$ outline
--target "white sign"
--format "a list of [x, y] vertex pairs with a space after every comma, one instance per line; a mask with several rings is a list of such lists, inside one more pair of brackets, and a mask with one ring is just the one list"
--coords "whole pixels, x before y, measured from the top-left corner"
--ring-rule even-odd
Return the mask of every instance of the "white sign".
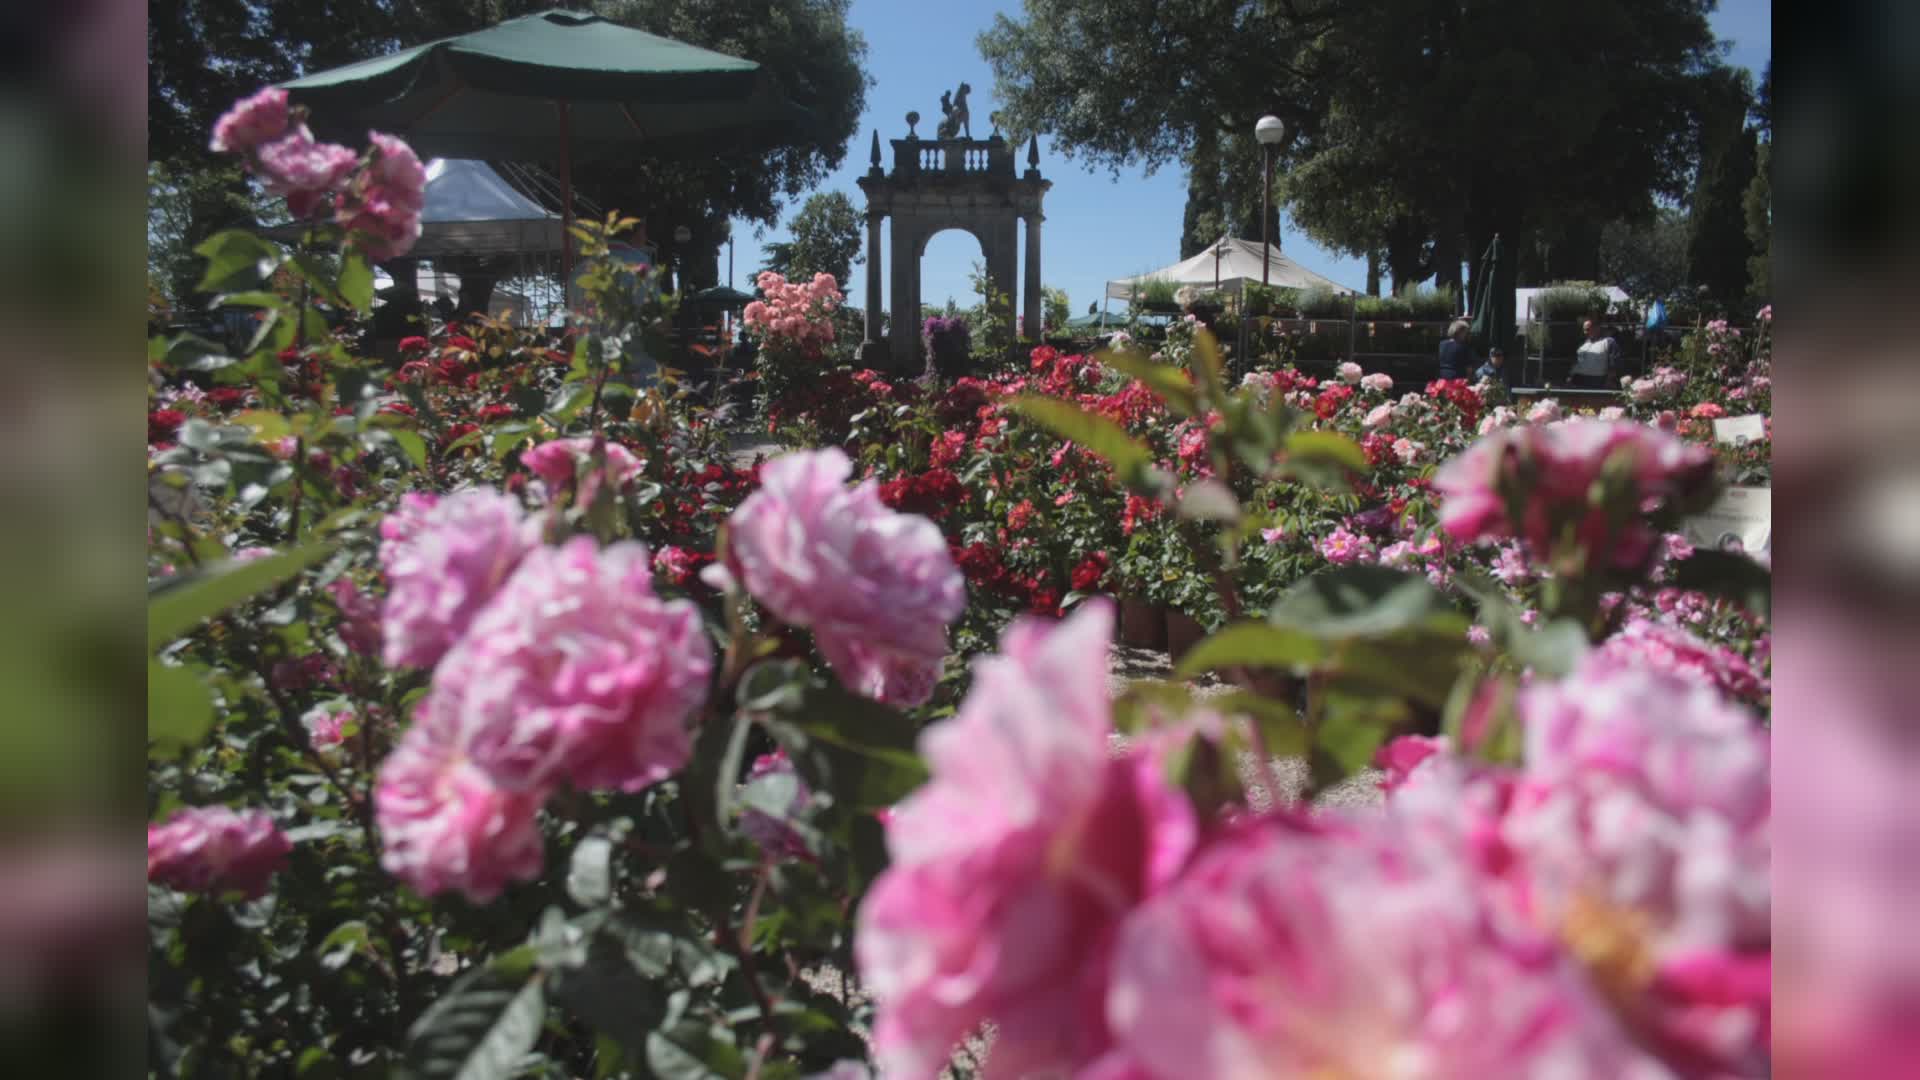
[[1712, 422], [1716, 441], [1720, 443], [1738, 445], [1753, 441], [1761, 441], [1766, 437], [1765, 418], [1760, 414], [1750, 414], [1745, 416], [1717, 419]]
[[1687, 540], [1697, 547], [1725, 549], [1737, 542], [1740, 549], [1750, 553], [1771, 551], [1771, 488], [1734, 486], [1729, 488], [1716, 504], [1703, 513], [1687, 520], [1684, 529]]

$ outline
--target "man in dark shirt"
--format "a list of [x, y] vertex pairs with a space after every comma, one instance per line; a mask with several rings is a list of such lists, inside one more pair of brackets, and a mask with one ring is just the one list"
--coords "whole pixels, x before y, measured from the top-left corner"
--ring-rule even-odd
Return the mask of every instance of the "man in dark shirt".
[[1457, 320], [1449, 327], [1448, 338], [1439, 346], [1439, 379], [1463, 379], [1474, 369], [1473, 354], [1467, 343], [1470, 327], [1466, 320]]

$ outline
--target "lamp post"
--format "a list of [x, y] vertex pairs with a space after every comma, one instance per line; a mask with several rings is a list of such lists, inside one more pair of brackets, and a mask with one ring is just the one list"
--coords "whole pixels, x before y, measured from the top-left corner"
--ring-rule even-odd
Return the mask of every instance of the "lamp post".
[[1213, 249], [1216, 264], [1215, 287], [1216, 293], [1220, 288], [1220, 264], [1228, 249], [1226, 236], [1222, 236]]
[[1262, 216], [1262, 252], [1263, 256], [1262, 277], [1262, 287], [1269, 286], [1271, 230], [1271, 179], [1274, 148], [1284, 138], [1285, 126], [1281, 119], [1272, 115], [1265, 115], [1258, 120], [1255, 127], [1256, 140], [1262, 145], [1263, 159]]

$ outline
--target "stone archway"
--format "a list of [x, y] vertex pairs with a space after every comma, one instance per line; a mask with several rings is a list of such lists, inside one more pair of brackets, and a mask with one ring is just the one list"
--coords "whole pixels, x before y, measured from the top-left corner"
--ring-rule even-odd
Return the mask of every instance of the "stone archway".
[[[921, 139], [910, 128], [908, 138], [890, 140], [895, 154], [891, 172], [883, 170], [878, 132], [873, 135], [869, 172], [857, 181], [868, 199], [868, 251], [865, 336], [859, 353], [862, 365], [916, 371], [924, 362], [919, 322], [922, 300], [920, 258], [933, 234], [958, 228], [973, 235], [980, 245], [990, 281], [1010, 302], [1020, 297], [1022, 337], [1038, 340], [1041, 327], [1041, 226], [1043, 197], [1052, 184], [1039, 175], [1037, 137], [1029, 142], [1025, 174], [1015, 174], [1013, 146], [997, 133], [988, 138]], [[878, 330], [882, 306], [881, 225], [891, 216], [891, 323], [884, 342]], [[1017, 271], [1020, 222], [1028, 226], [1024, 279]]]

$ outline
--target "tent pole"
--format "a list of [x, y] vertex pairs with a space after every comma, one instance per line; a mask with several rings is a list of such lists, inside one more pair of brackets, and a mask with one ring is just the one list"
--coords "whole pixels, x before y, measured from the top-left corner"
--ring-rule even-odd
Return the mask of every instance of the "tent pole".
[[1111, 297], [1106, 294], [1103, 298], [1100, 328], [1103, 333], [1106, 329]]
[[560, 141], [559, 166], [559, 180], [562, 191], [562, 220], [563, 225], [561, 259], [563, 307], [568, 301], [570, 291], [572, 264], [572, 246], [571, 229], [573, 222], [572, 187], [571, 182], [569, 104], [565, 101], [557, 101]]

